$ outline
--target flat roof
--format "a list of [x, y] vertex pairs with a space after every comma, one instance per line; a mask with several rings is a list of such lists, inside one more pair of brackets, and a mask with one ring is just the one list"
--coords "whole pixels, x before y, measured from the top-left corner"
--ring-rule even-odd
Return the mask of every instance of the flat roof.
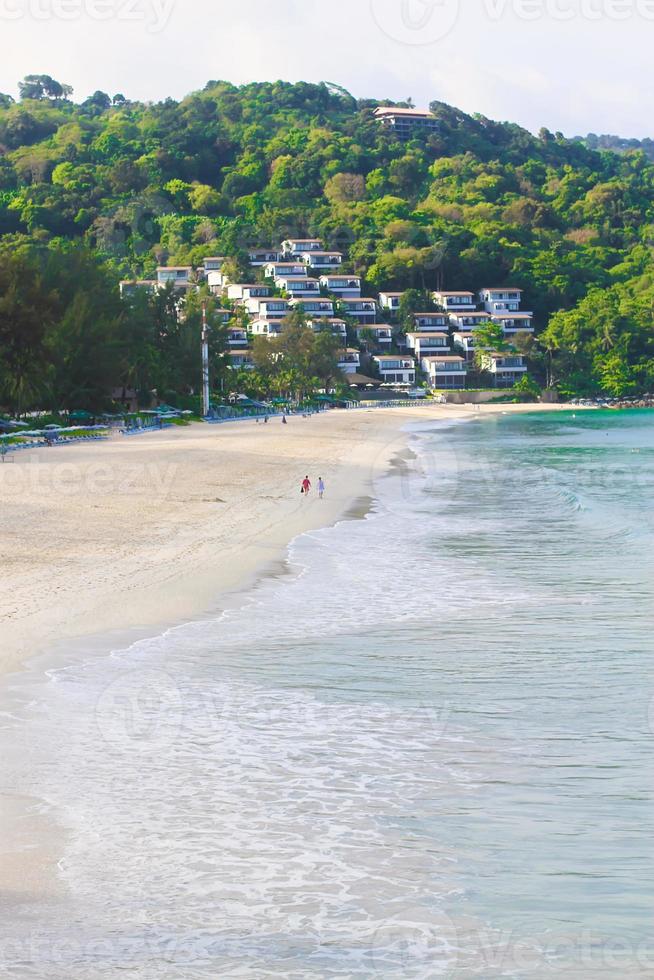
[[449, 331], [410, 331], [412, 332], [407, 332], [407, 336], [419, 338], [440, 337], [449, 337]]
[[326, 274], [320, 277], [322, 279], [338, 279], [357, 280], [360, 282], [362, 277], [352, 274], [341, 272], [342, 273]]
[[423, 360], [429, 361], [440, 362], [464, 362], [465, 359], [463, 357], [454, 355], [431, 355], [423, 358]]
[[373, 360], [392, 360], [394, 361], [399, 360], [403, 360], [410, 361], [415, 363], [415, 359], [409, 355], [377, 354], [372, 355]]
[[510, 313], [499, 313], [493, 314], [493, 319], [533, 319], [533, 313], [523, 312], [516, 312]]
[[319, 280], [315, 279], [306, 276], [288, 275], [276, 277], [280, 280], [306, 283], [311, 283], [319, 285]]
[[381, 116], [402, 115], [402, 116], [418, 118], [436, 118], [429, 109], [409, 108], [386, 106], [381, 106], [374, 109], [374, 115]]
[[432, 295], [455, 296], [473, 296], [474, 298], [474, 293], [469, 291], [458, 291], [440, 290], [436, 290]]
[[502, 287], [483, 287], [481, 292], [516, 292], [521, 293], [524, 291], [516, 287], [504, 286]]

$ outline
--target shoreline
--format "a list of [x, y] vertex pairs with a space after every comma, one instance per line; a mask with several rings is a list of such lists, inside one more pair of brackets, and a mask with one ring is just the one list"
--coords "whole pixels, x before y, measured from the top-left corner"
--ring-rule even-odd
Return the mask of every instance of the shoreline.
[[[409, 424], [468, 420], [510, 412], [566, 410], [563, 406], [503, 405], [480, 407], [441, 405], [326, 413], [288, 426], [242, 423], [237, 427], [196, 427], [152, 434], [136, 442], [114, 439], [108, 444], [71, 446], [64, 458], [39, 449], [0, 469], [2, 590], [9, 597], [0, 614], [4, 642], [0, 662], [0, 681], [38, 656], [87, 638], [91, 643], [110, 634], [146, 636], [211, 613], [236, 593], [247, 591], [288, 553], [289, 544], [301, 534], [343, 521], [356, 500], [372, 496], [375, 477], [386, 470], [393, 454], [407, 446]], [[320, 474], [327, 482], [326, 500], [302, 499], [298, 487], [307, 469], [315, 482]]]
[[[257, 522], [256, 531], [265, 537], [261, 542], [243, 529], [228, 550], [234, 560], [228, 569], [211, 562], [204, 568], [199, 588], [190, 588], [187, 568], [183, 565], [176, 576], [159, 578], [124, 602], [116, 595], [103, 621], [93, 616], [79, 628], [84, 606], [75, 605], [76, 618], [58, 618], [48, 631], [29, 634], [24, 627], [22, 652], [0, 658], [0, 696], [11, 718], [13, 698], [22, 703], [26, 688], [34, 678], [91, 659], [100, 659], [142, 641], [242, 606], [260, 583], [302, 573], [292, 565], [292, 543], [309, 532], [334, 526], [348, 520], [363, 520], [375, 504], [375, 479], [407, 464], [413, 454], [408, 441], [418, 425], [458, 423], [506, 412], [506, 405], [481, 413], [462, 406], [434, 406], [435, 410], [393, 409], [321, 417], [323, 433], [314, 424], [298, 428], [298, 444], [305, 453], [307, 442], [340, 439], [324, 473], [328, 486], [341, 486], [328, 501], [301, 500], [295, 461], [289, 473], [289, 461], [278, 462], [292, 486], [280, 505], [279, 519], [265, 527]], [[3, 830], [1, 890], [6, 900], [26, 909], [36, 903], [57, 903], [65, 898], [66, 888], [57, 871], [70, 829], [49, 800], [15, 793], [9, 782], [0, 793], [0, 824]], [[165, 434], [145, 443], [118, 443], [117, 453], [175, 453], [180, 444], [183, 450], [190, 444], [202, 455], [215, 441], [225, 449], [236, 439], [248, 455], [257, 454], [265, 440], [280, 441], [272, 429], [254, 425], [226, 432], [222, 429], [177, 430], [171, 443]], [[256, 493], [245, 494], [243, 520], [252, 518], [253, 500], [260, 500], [265, 488], [256, 483]], [[142, 604], [149, 591], [154, 593], [157, 614], [147, 619], [152, 607]], [[92, 446], [79, 448], [89, 465], [96, 465]], [[36, 852], [24, 846], [28, 837], [45, 842]], [[198, 585], [198, 571], [192, 570], [190, 585]], [[45, 463], [57, 469], [57, 456], [47, 458]], [[515, 406], [514, 411], [534, 411], [533, 406]], [[174, 592], [179, 593], [177, 605], [167, 601]], [[11, 765], [20, 766], [20, 759], [12, 754]], [[279, 433], [285, 438], [290, 434], [279, 425]], [[190, 550], [194, 563], [200, 552]], [[79, 581], [71, 574], [71, 586]], [[35, 623], [27, 618], [23, 627]]]

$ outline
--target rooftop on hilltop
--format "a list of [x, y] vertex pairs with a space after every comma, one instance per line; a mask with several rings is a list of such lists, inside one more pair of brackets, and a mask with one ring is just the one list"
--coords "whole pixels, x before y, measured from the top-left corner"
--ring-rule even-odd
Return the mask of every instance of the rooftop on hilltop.
[[421, 109], [413, 107], [404, 108], [389, 106], [379, 106], [374, 111], [374, 115], [379, 118], [402, 117], [412, 119], [435, 119], [435, 117], [429, 109]]

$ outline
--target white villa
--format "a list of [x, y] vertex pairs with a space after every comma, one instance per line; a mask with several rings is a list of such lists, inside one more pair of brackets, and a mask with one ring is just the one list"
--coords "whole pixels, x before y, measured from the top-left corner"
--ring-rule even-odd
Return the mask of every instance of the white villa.
[[176, 289], [187, 291], [193, 284], [193, 267], [189, 266], [172, 266], [168, 267], [157, 267], [157, 282], [158, 288], [163, 289], [172, 283]]
[[343, 298], [342, 302], [345, 312], [360, 324], [371, 324], [375, 323], [377, 315], [377, 308], [376, 301], [371, 298], [357, 298], [353, 299]]
[[228, 284], [229, 280], [222, 270], [211, 270], [206, 273], [206, 281], [212, 294], [217, 296], [221, 295]]
[[250, 284], [238, 283], [236, 284], [229, 284], [226, 288], [227, 298], [239, 303], [249, 299], [270, 297], [272, 293], [272, 287], [261, 284]]
[[442, 356], [436, 355], [423, 357], [421, 361], [422, 370], [428, 377], [430, 385], [433, 389], [461, 389], [465, 388], [467, 372], [465, 359], [461, 356], [453, 355]]
[[463, 349], [467, 362], [470, 363], [474, 360], [475, 346], [475, 337], [474, 332], [462, 330], [463, 331], [454, 331], [453, 338], [456, 345]]
[[515, 312], [519, 312], [522, 295], [522, 290], [511, 287], [487, 288], [482, 289], [479, 293], [479, 301], [486, 311], [492, 314], [498, 313]]
[[424, 313], [414, 313], [414, 320], [415, 326], [418, 331], [438, 331], [447, 330], [449, 326], [449, 320], [447, 315], [439, 312], [426, 312]]
[[324, 270], [337, 269], [341, 266], [343, 259], [342, 253], [338, 251], [330, 251], [308, 250], [303, 255], [304, 262], [309, 270]]
[[290, 306], [294, 308], [301, 306], [305, 314], [312, 319], [321, 318], [333, 318], [335, 314], [334, 311], [334, 305], [331, 300], [324, 298], [294, 298], [289, 301]]
[[444, 332], [424, 331], [422, 332], [409, 332], [406, 336], [406, 345], [407, 349], [413, 352], [419, 360], [424, 356], [440, 354], [449, 354], [451, 350], [449, 332]]
[[430, 110], [424, 109], [380, 106], [374, 110], [373, 115], [383, 126], [391, 130], [396, 137], [403, 141], [411, 139], [416, 132], [428, 133], [436, 133], [439, 129], [439, 122]]
[[466, 291], [435, 291], [432, 295], [435, 303], [448, 312], [455, 313], [464, 310], [474, 311], [476, 308], [474, 293]]
[[217, 257], [206, 257], [203, 261], [203, 267], [206, 275], [207, 273], [215, 271], [220, 271], [227, 257], [219, 256]]
[[234, 350], [227, 353], [230, 367], [237, 370], [240, 369], [250, 370], [254, 369], [254, 364], [251, 352], [248, 350]]
[[288, 239], [282, 242], [281, 247], [282, 254], [286, 256], [302, 257], [308, 252], [323, 250], [323, 244], [321, 239], [311, 238], [313, 239]]
[[307, 271], [305, 265], [301, 262], [273, 261], [264, 266], [264, 277], [275, 280], [279, 278], [287, 276], [298, 277], [303, 277], [307, 275]]
[[524, 357], [516, 352], [489, 352], [481, 353], [482, 367], [492, 374], [494, 386], [505, 388], [513, 386], [527, 370]]
[[345, 342], [347, 335], [347, 329], [345, 321], [341, 319], [333, 317], [325, 317], [318, 319], [308, 319], [307, 324], [313, 331], [318, 332], [322, 330], [329, 329], [333, 333], [337, 335]]
[[347, 348], [340, 352], [338, 365], [340, 370], [345, 374], [351, 374], [358, 373], [360, 368], [360, 352], [354, 348]]
[[404, 292], [380, 292], [379, 297], [379, 304], [381, 308], [391, 311], [393, 313], [397, 313], [399, 310], [400, 302]]
[[250, 327], [251, 333], [255, 336], [262, 336], [270, 338], [279, 336], [282, 330], [282, 320], [256, 318], [251, 321]]
[[386, 346], [391, 344], [393, 337], [391, 324], [371, 324], [367, 325], [360, 325], [354, 328], [358, 343], [367, 343], [367, 335], [371, 335], [375, 344], [379, 346]]
[[227, 341], [230, 347], [242, 348], [246, 348], [248, 344], [248, 335], [246, 330], [241, 327], [234, 326], [228, 328], [227, 335]]
[[519, 332], [534, 333], [533, 318], [533, 313], [497, 313], [492, 316], [493, 321], [501, 324], [503, 331], [506, 336], [513, 336]]
[[464, 331], [471, 331], [482, 325], [487, 324], [491, 319], [491, 314], [485, 311], [477, 312], [458, 313], [450, 315], [450, 322], [454, 329], [458, 329]]
[[263, 298], [255, 297], [244, 301], [245, 306], [253, 317], [257, 317], [265, 319], [281, 319], [288, 315], [290, 307], [288, 300], [278, 297]]
[[384, 384], [401, 385], [415, 385], [416, 369], [415, 360], [411, 357], [396, 355], [390, 355], [378, 354], [371, 358], [377, 367]]
[[276, 286], [293, 298], [316, 297], [320, 297], [321, 293], [319, 280], [304, 277], [286, 276], [284, 277], [277, 277], [275, 281]]
[[248, 258], [249, 264], [253, 267], [262, 267], [272, 263], [278, 262], [280, 258], [279, 252], [273, 249], [258, 249], [256, 248], [248, 250]]
[[320, 278], [320, 284], [328, 293], [332, 293], [340, 297], [351, 298], [359, 298], [361, 295], [362, 282], [361, 278], [357, 276], [337, 275], [322, 275]]

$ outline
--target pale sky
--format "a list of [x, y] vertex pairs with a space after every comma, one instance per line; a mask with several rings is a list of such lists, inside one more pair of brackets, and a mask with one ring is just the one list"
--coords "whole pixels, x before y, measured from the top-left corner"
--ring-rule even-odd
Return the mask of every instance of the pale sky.
[[652, 43], [654, 36], [654, 0], [63, 0], [61, 0], [0, 0], [1, 49], [0, 90], [15, 95], [18, 80], [28, 73], [45, 73], [74, 86], [77, 101], [98, 89], [142, 100], [178, 99], [212, 79], [226, 79], [238, 84], [251, 80], [334, 81], [360, 97], [403, 99], [411, 95], [418, 106], [436, 99], [500, 120], [511, 120], [536, 131], [541, 125], [568, 135], [609, 132], [627, 136], [654, 136], [646, 106], [653, 104]]

